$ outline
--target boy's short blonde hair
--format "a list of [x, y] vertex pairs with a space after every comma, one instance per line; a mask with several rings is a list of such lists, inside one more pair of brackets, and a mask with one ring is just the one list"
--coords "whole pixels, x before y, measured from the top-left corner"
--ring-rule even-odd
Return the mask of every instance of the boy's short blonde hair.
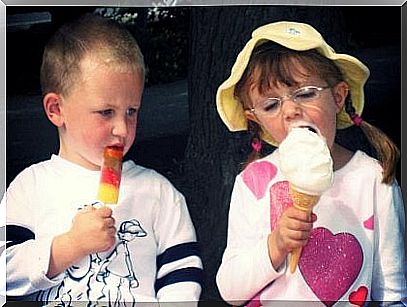
[[62, 26], [52, 37], [47, 44], [44, 50], [40, 76], [41, 86], [43, 94], [54, 92], [59, 94], [68, 95], [74, 84], [81, 80], [80, 71], [81, 60], [87, 55], [94, 53], [108, 64], [123, 70], [132, 70], [140, 72], [144, 80], [145, 72], [145, 66], [143, 56], [135, 39], [129, 31], [119, 24], [111, 20], [92, 14], [86, 14], [76, 20]]

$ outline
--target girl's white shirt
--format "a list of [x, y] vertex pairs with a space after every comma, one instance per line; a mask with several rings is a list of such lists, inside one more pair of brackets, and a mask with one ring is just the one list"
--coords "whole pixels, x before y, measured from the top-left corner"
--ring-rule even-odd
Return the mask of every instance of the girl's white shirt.
[[[277, 149], [270, 155], [252, 163], [241, 173], [237, 176], [231, 198], [229, 217], [227, 245], [216, 278], [218, 287], [223, 298], [231, 303], [246, 302], [254, 298], [261, 301], [263, 305], [269, 302], [302, 300], [325, 306], [321, 301], [327, 298], [336, 301], [348, 301], [367, 288], [366, 300], [389, 301], [398, 301], [407, 296], [407, 287], [405, 271], [404, 233], [405, 229], [403, 200], [398, 184], [388, 185], [381, 183], [382, 170], [378, 162], [361, 151], [357, 151], [349, 162], [342, 168], [334, 173], [334, 181], [332, 187], [323, 194], [313, 211], [318, 217], [314, 224], [315, 236], [314, 245], [308, 249], [308, 260], [301, 264], [292, 275], [288, 267], [288, 259], [276, 271], [272, 265], [268, 254], [267, 237], [271, 230], [271, 218], [277, 215], [273, 212], [278, 202], [272, 200], [280, 197], [288, 187], [288, 183], [279, 170], [279, 154]], [[341, 258], [335, 253], [329, 254], [324, 247], [324, 242], [330, 242], [335, 245], [346, 240], [351, 242], [344, 248], [357, 256], [345, 255]], [[326, 261], [328, 257], [337, 257], [338, 261], [334, 266], [323, 269], [315, 260]], [[324, 241], [323, 236], [328, 236], [331, 241]], [[322, 247], [314, 246], [319, 242]], [[270, 171], [265, 171], [264, 165]]]

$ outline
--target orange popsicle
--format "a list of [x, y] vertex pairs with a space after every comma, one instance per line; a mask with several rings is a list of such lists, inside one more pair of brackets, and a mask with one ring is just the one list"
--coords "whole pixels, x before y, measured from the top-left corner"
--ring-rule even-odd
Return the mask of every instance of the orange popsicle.
[[101, 168], [100, 185], [99, 183], [98, 197], [97, 195], [98, 200], [105, 204], [117, 204], [118, 200], [120, 183], [121, 179], [122, 165], [123, 151], [123, 147], [117, 146], [107, 146], [104, 151], [103, 164]]

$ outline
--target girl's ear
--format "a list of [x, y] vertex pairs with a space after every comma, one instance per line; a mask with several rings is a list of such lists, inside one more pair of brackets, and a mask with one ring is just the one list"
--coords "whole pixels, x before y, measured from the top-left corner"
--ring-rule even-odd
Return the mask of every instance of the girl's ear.
[[257, 118], [254, 113], [249, 110], [245, 110], [244, 113], [245, 116], [247, 120], [250, 120], [255, 122], [260, 125], [261, 125], [261, 124]]
[[64, 121], [63, 116], [61, 110], [61, 103], [62, 99], [60, 95], [51, 92], [51, 93], [46, 94], [43, 99], [43, 106], [46, 114], [48, 118], [55, 126], [60, 127], [63, 125]]
[[345, 102], [347, 96], [349, 92], [349, 87], [347, 83], [343, 81], [342, 81], [335, 85], [334, 89], [334, 96], [337, 112], [338, 113], [343, 109]]

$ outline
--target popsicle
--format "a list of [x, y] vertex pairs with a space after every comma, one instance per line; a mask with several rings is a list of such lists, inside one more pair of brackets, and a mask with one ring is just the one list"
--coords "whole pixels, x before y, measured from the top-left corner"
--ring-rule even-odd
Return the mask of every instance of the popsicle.
[[123, 147], [119, 146], [107, 146], [104, 151], [103, 162], [101, 169], [100, 181], [99, 186], [98, 193], [97, 197], [99, 201], [105, 204], [117, 204], [119, 195], [119, 190], [121, 179], [122, 165], [123, 151]]

